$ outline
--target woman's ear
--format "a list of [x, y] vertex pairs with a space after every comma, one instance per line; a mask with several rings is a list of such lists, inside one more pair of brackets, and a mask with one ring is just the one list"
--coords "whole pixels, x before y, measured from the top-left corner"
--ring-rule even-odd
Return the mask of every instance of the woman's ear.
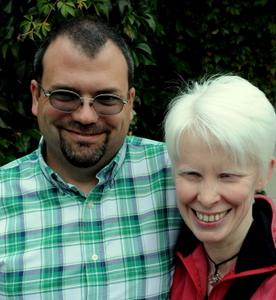
[[269, 182], [271, 178], [273, 171], [273, 170], [275, 166], [275, 158], [273, 157], [271, 157], [268, 168], [266, 180], [264, 181], [260, 178], [257, 185], [256, 190], [257, 191], [263, 190]]
[[267, 178], [265, 186], [266, 185], [269, 183], [269, 182], [271, 178], [273, 171], [273, 170], [275, 166], [275, 158], [273, 157], [271, 157], [268, 170]]

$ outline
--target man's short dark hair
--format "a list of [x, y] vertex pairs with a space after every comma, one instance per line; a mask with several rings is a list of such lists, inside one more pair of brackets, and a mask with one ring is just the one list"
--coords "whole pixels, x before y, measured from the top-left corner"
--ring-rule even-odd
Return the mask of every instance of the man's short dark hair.
[[43, 74], [43, 58], [49, 46], [57, 37], [64, 36], [68, 38], [81, 51], [88, 56], [95, 57], [96, 55], [106, 43], [109, 39], [110, 40], [119, 47], [126, 60], [128, 68], [128, 84], [130, 89], [133, 85], [134, 67], [132, 58], [128, 49], [128, 47], [123, 38], [112, 28], [107, 24], [95, 17], [89, 16], [85, 16], [83, 17], [71, 18], [60, 25], [60, 26], [53, 28], [45, 39], [41, 44], [36, 53], [33, 64], [33, 77], [40, 82]]

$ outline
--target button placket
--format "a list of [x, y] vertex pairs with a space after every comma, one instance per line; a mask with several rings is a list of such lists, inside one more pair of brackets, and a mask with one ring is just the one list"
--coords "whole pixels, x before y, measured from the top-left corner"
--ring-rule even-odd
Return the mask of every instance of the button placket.
[[93, 201], [88, 201], [87, 206], [88, 204], [88, 207], [92, 209], [93, 207], [94, 209], [94, 205]]
[[99, 260], [98, 259], [98, 255], [97, 254], [93, 254], [91, 257], [93, 261]]

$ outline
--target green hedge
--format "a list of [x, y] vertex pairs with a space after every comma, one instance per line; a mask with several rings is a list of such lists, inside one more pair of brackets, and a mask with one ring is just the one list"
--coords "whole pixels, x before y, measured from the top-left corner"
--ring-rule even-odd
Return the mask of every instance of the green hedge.
[[131, 125], [131, 134], [162, 140], [163, 135], [161, 126], [167, 104], [183, 80], [198, 79], [206, 73], [234, 72], [248, 79], [265, 92], [269, 99], [275, 104], [275, 97], [276, 80], [275, 76], [276, 66], [276, 0], [192, 0], [188, 1], [148, 0], [90, 0], [68, 1], [33, 0], [9, 1], [2, 0], [0, 16], [0, 47], [1, 51], [0, 70], [0, 166], [31, 151], [36, 148], [40, 136], [35, 119], [31, 113], [31, 98], [29, 89], [32, 61], [37, 46], [54, 24], [72, 16], [87, 14], [96, 15], [107, 21], [122, 34], [129, 46], [134, 59], [136, 68], [135, 83], [137, 94], [135, 101], [136, 118]]

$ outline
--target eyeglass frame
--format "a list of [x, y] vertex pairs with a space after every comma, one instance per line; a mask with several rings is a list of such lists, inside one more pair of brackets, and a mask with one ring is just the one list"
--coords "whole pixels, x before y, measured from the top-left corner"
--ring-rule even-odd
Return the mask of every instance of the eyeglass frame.
[[[128, 100], [124, 100], [120, 97], [114, 94], [100, 94], [94, 97], [95, 98], [89, 97], [82, 97], [77, 93], [73, 91], [64, 89], [59, 89], [51, 91], [53, 92], [45, 91], [40, 82], [37, 81], [37, 82], [39, 86], [42, 90], [45, 96], [49, 98], [49, 101], [52, 107], [56, 110], [60, 112], [67, 113], [72, 113], [78, 110], [78, 108], [84, 103], [80, 100], [85, 99], [89, 99], [90, 101], [90, 106], [93, 106], [93, 100], [94, 102], [96, 98], [100, 96], [111, 96], [119, 100], [123, 103], [121, 110], [117, 113], [113, 114], [104, 114], [97, 112], [94, 107], [93, 107], [96, 113], [103, 116], [113, 116], [119, 114], [123, 109], [124, 105], [128, 103], [130, 101]], [[52, 93], [56, 93], [57, 92], [68, 92], [73, 94], [79, 97], [79, 105], [75, 110], [71, 111], [65, 111], [58, 109], [52, 105], [51, 97]]]

